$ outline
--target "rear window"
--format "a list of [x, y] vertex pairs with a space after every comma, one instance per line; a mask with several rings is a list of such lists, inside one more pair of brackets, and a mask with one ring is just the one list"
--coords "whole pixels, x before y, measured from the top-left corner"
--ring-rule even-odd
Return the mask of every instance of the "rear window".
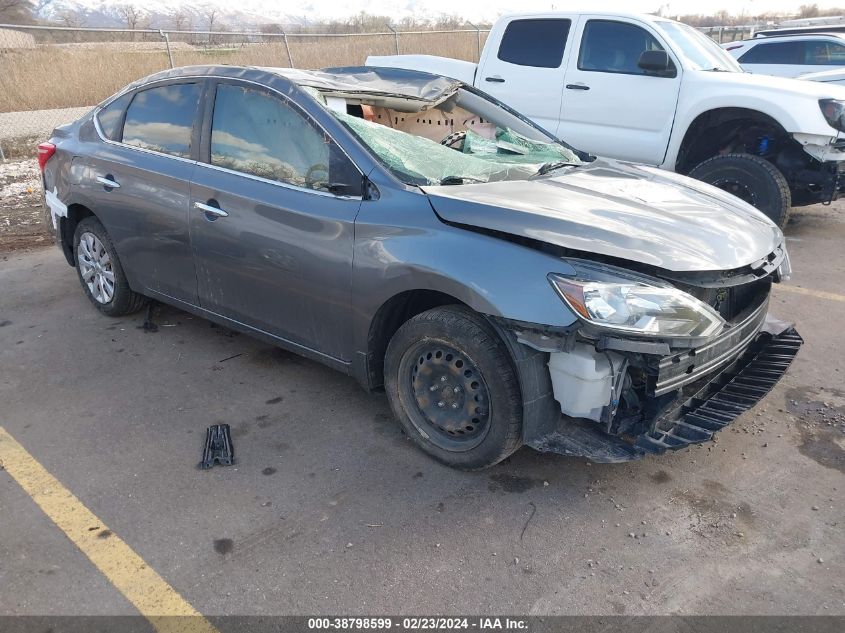
[[806, 45], [805, 64], [810, 65], [845, 66], [845, 45], [834, 42], [826, 41], [811, 41]]
[[497, 57], [503, 61], [519, 65], [547, 68], [558, 68], [561, 64], [564, 51], [571, 23], [569, 19], [533, 19], [529, 20], [514, 20], [509, 23], [504, 33]]
[[120, 97], [101, 110], [97, 115], [97, 119], [101, 130], [106, 139], [120, 141], [120, 124], [125, 110], [132, 97], [132, 94], [127, 94]]
[[189, 157], [191, 152], [191, 138], [194, 120], [196, 115], [200, 89], [198, 84], [179, 84], [162, 86], [145, 90], [137, 93], [128, 108], [124, 125], [122, 139], [123, 143], [163, 153], [181, 157]]
[[805, 46], [806, 42], [797, 42], [783, 42], [761, 43], [756, 45], [738, 59], [739, 62], [745, 64], [778, 64], [801, 65], [805, 63]]

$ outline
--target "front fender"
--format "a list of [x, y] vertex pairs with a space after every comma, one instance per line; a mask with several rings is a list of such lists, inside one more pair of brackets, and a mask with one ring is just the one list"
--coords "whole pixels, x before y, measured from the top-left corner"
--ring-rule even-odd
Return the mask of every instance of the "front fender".
[[451, 296], [480, 313], [493, 316], [556, 327], [567, 327], [576, 321], [576, 317], [554, 292], [547, 279], [548, 273], [574, 274], [572, 267], [558, 257], [499, 238], [444, 224], [435, 215], [425, 195], [419, 192], [394, 190], [377, 201], [365, 201], [357, 218], [352, 286], [353, 324], [355, 349], [365, 351], [371, 322], [381, 306], [391, 298], [403, 292], [415, 290], [434, 290]]
[[671, 141], [662, 168], [673, 169], [683, 140], [691, 124], [704, 113], [725, 108], [738, 108], [760, 112], [775, 120], [789, 134], [810, 134], [829, 139], [828, 143], [833, 142], [839, 134], [825, 120], [818, 106], [818, 98], [825, 96], [840, 98], [845, 96], [845, 91], [840, 86], [830, 89], [831, 94], [810, 94], [809, 89], [797, 90], [804, 87], [802, 82], [776, 77], [766, 77], [740, 73], [708, 73], [699, 71], [686, 74], [681, 90]]

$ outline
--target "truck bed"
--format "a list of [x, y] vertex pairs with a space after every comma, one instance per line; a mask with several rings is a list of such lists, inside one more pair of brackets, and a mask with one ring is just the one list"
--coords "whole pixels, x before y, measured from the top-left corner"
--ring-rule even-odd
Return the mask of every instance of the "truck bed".
[[368, 66], [395, 68], [399, 68], [433, 73], [457, 79], [473, 86], [477, 68], [477, 64], [466, 61], [430, 55], [390, 55], [388, 56], [368, 56], [365, 63]]

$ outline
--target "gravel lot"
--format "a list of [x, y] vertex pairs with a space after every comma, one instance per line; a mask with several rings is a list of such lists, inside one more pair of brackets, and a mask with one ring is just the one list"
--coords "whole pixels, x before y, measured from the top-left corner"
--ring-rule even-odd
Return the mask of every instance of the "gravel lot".
[[[845, 390], [842, 385], [845, 311], [845, 204], [798, 210], [787, 232], [795, 274], [790, 286], [775, 290], [771, 311], [795, 323], [807, 341], [789, 373], [766, 400], [707, 445], [626, 465], [604, 465], [523, 450], [490, 471], [468, 474], [445, 469], [413, 449], [392, 420], [383, 394], [364, 394], [352, 380], [316, 364], [167, 307], [156, 311], [157, 333], [141, 330], [143, 315], [109, 320], [88, 304], [71, 269], [55, 248], [3, 252], [0, 262], [0, 425], [198, 610], [204, 614], [427, 613], [602, 614], [845, 614]], [[134, 609], [8, 475], [0, 472], [0, 614], [132, 614]], [[205, 472], [196, 469], [207, 424], [231, 423], [238, 464]], [[1, 218], [32, 203], [26, 182], [3, 186]], [[29, 162], [1, 171], [32, 170]]]

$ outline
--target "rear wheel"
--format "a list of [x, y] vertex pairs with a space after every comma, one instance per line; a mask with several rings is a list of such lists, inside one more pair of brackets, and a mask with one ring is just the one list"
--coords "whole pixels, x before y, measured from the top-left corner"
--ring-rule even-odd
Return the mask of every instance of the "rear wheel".
[[505, 345], [483, 317], [463, 306], [446, 306], [433, 309], [416, 316], [401, 326], [389, 343], [385, 359], [385, 387], [393, 412], [407, 434], [422, 450], [446, 465], [467, 470], [481, 469], [495, 464], [513, 453], [521, 445], [522, 411], [520, 390], [516, 373]]
[[145, 306], [148, 299], [130, 289], [116, 252], [106, 230], [95, 217], [86, 217], [77, 225], [74, 235], [74, 251], [78, 275], [85, 293], [96, 308], [108, 316], [120, 316], [132, 313]]
[[727, 154], [713, 157], [702, 162], [689, 172], [689, 176], [715, 186], [738, 197], [759, 209], [777, 225], [782, 228], [787, 224], [791, 203], [791, 196], [788, 184], [784, 176], [774, 165], [762, 158], [749, 154]]

